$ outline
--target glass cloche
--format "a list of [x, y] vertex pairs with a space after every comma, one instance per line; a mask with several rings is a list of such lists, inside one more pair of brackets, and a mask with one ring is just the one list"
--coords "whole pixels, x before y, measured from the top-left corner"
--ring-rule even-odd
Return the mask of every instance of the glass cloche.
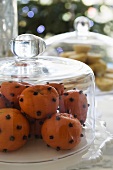
[[44, 54], [44, 55], [48, 55], [57, 56], [65, 58], [69, 58], [83, 62], [89, 66], [93, 71], [95, 75], [96, 88], [96, 92], [98, 93], [112, 91], [113, 89], [113, 40], [112, 38], [98, 33], [90, 32], [89, 30], [92, 23], [89, 19], [83, 16], [79, 16], [81, 17], [76, 18], [74, 22], [74, 25], [75, 31], [61, 34], [51, 37], [46, 40], [47, 48]]
[[24, 167], [25, 166], [34, 165], [32, 168], [37, 165], [41, 166], [41, 164], [49, 164], [59, 160], [60, 161], [85, 152], [91, 145], [95, 138], [95, 119], [94, 90], [95, 92], [94, 74], [90, 67], [84, 63], [79, 61], [66, 58], [55, 57], [50, 55], [46, 56], [40, 56], [39, 54], [43, 53], [46, 47], [44, 40], [31, 34], [23, 34], [10, 41], [11, 49], [15, 56], [0, 59], [0, 82], [1, 86], [0, 99], [0, 166], [3, 167], [7, 166], [14, 170], [16, 166]]

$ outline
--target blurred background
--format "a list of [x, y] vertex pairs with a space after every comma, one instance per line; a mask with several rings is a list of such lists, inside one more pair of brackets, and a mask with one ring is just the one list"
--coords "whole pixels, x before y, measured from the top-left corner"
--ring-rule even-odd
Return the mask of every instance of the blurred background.
[[90, 31], [96, 32], [107, 35], [113, 37], [113, 0], [18, 0], [18, 32], [19, 34], [26, 33], [31, 33], [39, 36], [43, 38], [49, 37], [53, 35], [72, 31], [74, 30], [73, 23], [74, 19], [79, 16], [86, 16], [90, 19], [92, 20], [91, 25]]

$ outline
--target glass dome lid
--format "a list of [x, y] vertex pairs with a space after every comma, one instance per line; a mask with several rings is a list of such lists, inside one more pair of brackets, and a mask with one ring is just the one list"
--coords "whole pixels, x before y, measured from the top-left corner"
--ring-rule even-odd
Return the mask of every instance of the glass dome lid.
[[40, 56], [37, 61], [33, 62], [32, 64], [28, 62], [27, 63], [22, 61], [24, 63], [14, 63], [14, 59], [13, 57], [9, 58], [1, 59], [0, 66], [0, 78], [1, 80], [5, 78], [6, 79], [16, 79], [22, 81], [24, 80], [29, 81], [35, 81], [40, 82], [52, 80], [61, 80], [71, 78], [78, 77], [78, 78], [87, 76], [91, 74], [93, 74], [90, 68], [89, 68], [81, 62], [77, 61], [73, 61], [72, 59], [54, 58], [53, 56]]
[[95, 76], [96, 92], [97, 96], [99, 94], [103, 94], [103, 92], [107, 93], [108, 91], [111, 92], [113, 91], [113, 42], [113, 38], [98, 33], [90, 32], [89, 30], [91, 22], [88, 18], [82, 16], [75, 19], [74, 24], [75, 31], [61, 34], [48, 38], [45, 42], [46, 42], [47, 47], [43, 55], [50, 56], [55, 56], [61, 58], [66, 58], [80, 61], [84, 63], [90, 67], [93, 71]]
[[[87, 44], [98, 45], [100, 46], [104, 44], [105, 45], [109, 45], [111, 44], [107, 41], [111, 39], [110, 43], [112, 40], [113, 42], [112, 38], [109, 37], [98, 33], [90, 32], [89, 30], [91, 26], [90, 26], [92, 21], [87, 18], [88, 17], [81, 16], [79, 17], [74, 20], [74, 25], [73, 23], [75, 31], [71, 32], [64, 33], [62, 34], [56, 35], [46, 40], [46, 44], [48, 45], [54, 43], [52, 42], [62, 41], [60, 42], [64, 41], [65, 43], [65, 41], [69, 43], [74, 43]], [[70, 39], [67, 38], [71, 37], [70, 38]], [[105, 39], [106, 36], [106, 41]]]
[[97, 53], [103, 56], [108, 62], [111, 61], [113, 62], [112, 51], [113, 53], [113, 39], [110, 37], [97, 33], [91, 32], [89, 31], [90, 27], [92, 21], [87, 18], [88, 17], [80, 16], [74, 20], [74, 25], [75, 31], [71, 32], [67, 32], [62, 34], [56, 35], [52, 37], [49, 38], [45, 41], [47, 46], [47, 50], [45, 52], [46, 56], [48, 54], [56, 55], [56, 56], [63, 52], [67, 51], [71, 51], [74, 50], [73, 46], [74, 44], [75, 48], [79, 46], [82, 48], [84, 46], [90, 51], [88, 52]]
[[[46, 47], [44, 40], [31, 34], [22, 34], [11, 41], [11, 47], [14, 57], [0, 58], [0, 83], [1, 87], [0, 104], [0, 118], [1, 122], [0, 127], [0, 142], [4, 144], [0, 148], [0, 167], [2, 163], [10, 166], [14, 164], [15, 166], [26, 165], [39, 163], [37, 165], [53, 162], [57, 160], [63, 160], [79, 153], [83, 153], [91, 145], [95, 138], [95, 109], [94, 94], [95, 90], [94, 75], [90, 67], [79, 61], [51, 56], [38, 56], [43, 53]], [[48, 133], [47, 138], [43, 136]], [[46, 133], [47, 128], [51, 129]], [[66, 99], [66, 107], [64, 104]], [[54, 133], [50, 131], [54, 129]], [[48, 124], [46, 129], [46, 123]], [[47, 140], [49, 139], [49, 144]]]
[[70, 60], [72, 59], [56, 58], [52, 57], [54, 56], [41, 56], [39, 55], [45, 51], [46, 45], [44, 41], [39, 37], [37, 37], [31, 34], [23, 34], [12, 40], [11, 41], [10, 46], [11, 44], [11, 49], [15, 56], [11, 57], [1, 58], [0, 67], [0, 79], [13, 79], [22, 81], [27, 80], [25, 81], [43, 82], [55, 80], [62, 80], [75, 77], [82, 78], [87, 76], [91, 74], [93, 74], [90, 68], [86, 65], [81, 62]]

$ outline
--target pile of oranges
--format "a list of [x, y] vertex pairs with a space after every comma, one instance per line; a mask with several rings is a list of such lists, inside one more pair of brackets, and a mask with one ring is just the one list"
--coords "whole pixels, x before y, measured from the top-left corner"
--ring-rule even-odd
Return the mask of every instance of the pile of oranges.
[[64, 149], [71, 149], [77, 146], [80, 142], [83, 136], [82, 131], [82, 126], [85, 126], [85, 122], [87, 117], [88, 106], [89, 106], [87, 99], [87, 95], [83, 93], [83, 91], [76, 89], [66, 91], [63, 83], [58, 83], [54, 82], [50, 83], [33, 85], [25, 82], [8, 81], [2, 82], [0, 90], [0, 151], [3, 152], [13, 151], [19, 149], [24, 146], [26, 142], [29, 142], [29, 138], [33, 137], [37, 138], [42, 138], [47, 145], [57, 150]]

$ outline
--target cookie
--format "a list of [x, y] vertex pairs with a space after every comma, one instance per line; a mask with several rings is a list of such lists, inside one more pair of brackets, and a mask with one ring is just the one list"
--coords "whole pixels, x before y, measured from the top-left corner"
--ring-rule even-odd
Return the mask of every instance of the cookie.
[[78, 45], [74, 45], [73, 48], [74, 51], [79, 54], [80, 53], [88, 53], [90, 51], [91, 47], [91, 45], [79, 44]]
[[106, 71], [106, 73], [113, 73], [113, 69], [111, 68], [107, 68]]
[[60, 55], [61, 57], [70, 58], [71, 55], [75, 55], [76, 54], [75, 51], [66, 51], [68, 52], [64, 52], [60, 53]]
[[72, 59], [80, 61], [85, 63], [87, 60], [87, 54], [85, 53], [80, 53], [78, 54], [70, 55], [69, 58]]
[[105, 78], [112, 79], [113, 81], [113, 73], [107, 73], [107, 71], [104, 75]]
[[89, 66], [93, 71], [96, 76], [100, 76], [104, 75], [104, 74], [106, 71], [107, 67], [106, 63], [102, 60], [101, 60], [97, 61], [97, 62], [93, 64], [89, 64]]
[[93, 53], [89, 53], [87, 54], [87, 58], [86, 62], [88, 65], [91, 64], [97, 63], [102, 57], [102, 55], [100, 54]]
[[104, 77], [96, 77], [95, 82], [96, 80], [96, 84], [99, 89], [103, 91], [108, 91], [113, 90], [113, 79], [109, 79]]

